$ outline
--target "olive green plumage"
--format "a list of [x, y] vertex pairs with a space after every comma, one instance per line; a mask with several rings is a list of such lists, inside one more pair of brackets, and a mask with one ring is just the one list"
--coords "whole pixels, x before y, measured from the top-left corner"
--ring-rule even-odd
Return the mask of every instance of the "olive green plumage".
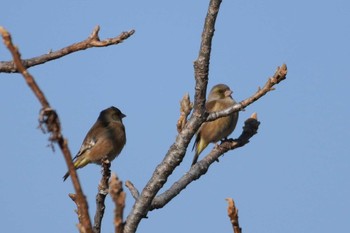
[[[222, 139], [227, 138], [234, 130], [236, 126], [238, 118], [238, 111], [230, 115], [225, 117], [219, 118], [213, 121], [203, 123], [199, 130], [198, 130], [194, 146], [195, 150], [195, 154], [193, 159], [192, 166], [197, 162], [199, 154], [207, 147], [209, 143], [215, 143]], [[236, 104], [235, 100], [232, 97], [232, 92], [228, 86], [224, 84], [218, 84], [213, 87], [210, 92], [205, 106], [206, 107], [206, 111], [210, 113], [220, 111], [225, 109]]]
[[[117, 108], [112, 106], [100, 112], [100, 114], [96, 122], [88, 132], [83, 142], [79, 151], [73, 160], [74, 162], [74, 167], [78, 169], [83, 167], [90, 163], [102, 164], [100, 163], [105, 156], [110, 161], [114, 160], [121, 152], [126, 142], [125, 128], [123, 124], [122, 119], [126, 116]], [[66, 180], [69, 175], [69, 171], [64, 175], [63, 179]]]

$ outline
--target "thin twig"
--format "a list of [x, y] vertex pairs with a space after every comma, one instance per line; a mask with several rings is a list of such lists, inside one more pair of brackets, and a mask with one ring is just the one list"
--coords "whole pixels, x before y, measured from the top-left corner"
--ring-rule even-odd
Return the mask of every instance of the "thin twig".
[[108, 193], [109, 187], [109, 179], [111, 175], [110, 167], [111, 165], [110, 161], [106, 158], [104, 160], [103, 158], [101, 165], [102, 173], [102, 177], [98, 186], [98, 192], [96, 196], [96, 210], [94, 220], [94, 224], [93, 229], [94, 233], [99, 233], [101, 232], [101, 228], [102, 220], [104, 215], [105, 207], [105, 199]]
[[77, 207], [77, 209], [75, 211], [77, 215], [79, 221], [80, 222], [76, 225], [80, 233], [85, 233], [85, 230], [83, 225], [81, 224], [82, 220], [82, 216], [80, 212], [81, 208], [79, 207], [79, 203], [78, 203], [76, 198], [76, 194], [70, 193], [68, 195], [76, 205]]
[[39, 124], [44, 124], [47, 131], [52, 134], [49, 139], [52, 143], [57, 142], [63, 154], [69, 170], [71, 177], [73, 185], [77, 194], [76, 201], [79, 211], [78, 211], [81, 216], [80, 220], [85, 232], [88, 233], [92, 233], [92, 229], [91, 222], [88, 211], [88, 206], [79, 181], [76, 171], [72, 162], [72, 157], [68, 145], [67, 140], [62, 136], [59, 118], [55, 110], [50, 107], [49, 103], [45, 97], [44, 94], [36, 83], [32, 75], [28, 72], [24, 66], [21, 61], [21, 56], [19, 52], [17, 47], [14, 46], [12, 42], [11, 35], [2, 27], [0, 27], [0, 32], [3, 38], [4, 43], [11, 53], [17, 70], [21, 73], [29, 86], [43, 107], [39, 118], [43, 120]]
[[138, 190], [136, 188], [131, 181], [127, 180], [125, 183], [125, 185], [129, 190], [134, 199], [138, 199], [139, 195], [140, 195]]
[[124, 225], [123, 216], [125, 205], [125, 201], [126, 195], [124, 191], [123, 190], [122, 183], [119, 179], [116, 174], [113, 173], [110, 180], [110, 193], [111, 197], [115, 204], [115, 209], [114, 214], [115, 212], [114, 221], [115, 229], [115, 233], [123, 233], [124, 231]]
[[[91, 34], [88, 38], [83, 41], [73, 44], [63, 48], [56, 51], [50, 51], [49, 53], [38, 56], [33, 58], [27, 59], [22, 60], [23, 67], [28, 68], [45, 63], [49, 61], [57, 59], [69, 54], [79, 51], [94, 47], [105, 47], [121, 43], [135, 33], [135, 30], [131, 30], [127, 32], [122, 32], [119, 36], [112, 38], [108, 38], [101, 41], [98, 34], [101, 27], [96, 26]], [[0, 72], [9, 73], [15, 73], [22, 72], [18, 68], [13, 61], [4, 61], [0, 63]]]
[[257, 115], [252, 113], [252, 116], [246, 120], [241, 135], [238, 139], [234, 140], [228, 140], [224, 142], [219, 146], [214, 148], [211, 152], [200, 161], [198, 162], [186, 173], [167, 190], [161, 194], [157, 195], [153, 200], [150, 210], [159, 209], [166, 205], [192, 182], [198, 179], [207, 172], [211, 164], [218, 160], [218, 158], [226, 152], [242, 146], [248, 143], [250, 138], [256, 134], [260, 123], [257, 119]]
[[181, 101], [180, 102], [180, 115], [179, 119], [177, 123], [177, 130], [179, 134], [184, 127], [187, 122], [187, 118], [188, 116], [191, 112], [193, 107], [193, 103], [190, 102], [190, 98], [188, 93], [186, 93], [183, 97]]
[[210, 113], [207, 118], [206, 121], [212, 121], [220, 117], [228, 116], [229, 115], [234, 112], [237, 112], [243, 109], [244, 109], [251, 104], [256, 101], [269, 92], [273, 90], [275, 85], [286, 79], [287, 72], [287, 68], [286, 64], [281, 64], [283, 65], [279, 67], [278, 66], [274, 75], [268, 79], [263, 88], [258, 88], [258, 90], [255, 94], [250, 97], [231, 107], [221, 111], [217, 112]]
[[212, 39], [214, 34], [214, 27], [221, 2], [221, 0], [211, 0], [209, 4], [208, 10], [205, 21], [202, 36], [202, 41], [199, 53], [198, 58], [194, 63], [196, 85], [195, 90], [195, 96], [194, 111], [191, 117], [185, 126], [178, 135], [174, 143], [169, 149], [162, 162], [157, 166], [150, 179], [142, 191], [139, 197], [136, 201], [129, 215], [128, 215], [124, 229], [124, 233], [135, 233], [142, 218], [146, 217], [154, 197], [163, 186], [178, 165], [179, 166], [185, 154], [191, 139], [207, 116], [204, 115], [205, 109], [205, 103], [206, 89], [208, 80], [209, 64]]
[[239, 227], [238, 214], [238, 210], [235, 205], [234, 200], [231, 198], [226, 198], [226, 199], [228, 203], [228, 207], [227, 212], [228, 210], [228, 215], [230, 219], [234, 232], [235, 233], [242, 233], [242, 230], [240, 226]]

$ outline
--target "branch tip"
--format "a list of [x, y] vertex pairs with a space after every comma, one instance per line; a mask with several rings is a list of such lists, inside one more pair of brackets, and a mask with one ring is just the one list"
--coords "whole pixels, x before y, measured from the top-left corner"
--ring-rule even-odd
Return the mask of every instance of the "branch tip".
[[129, 190], [131, 194], [135, 200], [139, 198], [139, 192], [135, 187], [131, 181], [127, 180], [125, 183], [125, 185]]
[[259, 119], [257, 117], [257, 113], [255, 112], [249, 117], [255, 119], [255, 120]]
[[187, 122], [187, 118], [190, 113], [191, 112], [193, 107], [193, 103], [190, 102], [190, 98], [189, 93], [185, 93], [185, 94], [180, 102], [180, 115], [179, 119], [177, 123], [177, 129], [178, 133], [180, 133], [184, 127]]
[[122, 181], [118, 178], [116, 174], [113, 173], [110, 180], [110, 194], [114, 203], [115, 203], [114, 219], [115, 231], [117, 233], [123, 233], [124, 231], [124, 226], [125, 224], [123, 220], [123, 211], [124, 213], [126, 195], [123, 189]]
[[93, 30], [93, 31], [90, 36], [90, 40], [91, 39], [95, 40], [100, 41], [98, 34], [100, 30], [100, 26], [98, 25], [96, 25]]
[[280, 75], [286, 76], [288, 71], [287, 66], [284, 62], [280, 68], [279, 66], [279, 72], [282, 74]]
[[73, 201], [75, 202], [76, 200], [76, 194], [70, 193], [68, 195], [72, 200]]
[[109, 181], [111, 174], [110, 168], [111, 164], [106, 155], [102, 160], [101, 166], [101, 170], [102, 176], [100, 181], [98, 185], [98, 192], [96, 196], [96, 210], [94, 220], [94, 224], [93, 229], [94, 233], [99, 233], [101, 232], [101, 228], [102, 220], [104, 215], [105, 207], [105, 199], [108, 193], [109, 189]]
[[132, 35], [135, 33], [135, 30], [133, 29], [128, 32], [131, 36]]
[[234, 200], [231, 198], [227, 198], [225, 199], [228, 203], [228, 207], [227, 209], [229, 218], [233, 228], [234, 232], [235, 233], [241, 233], [242, 231], [242, 230], [239, 225], [238, 216], [238, 209], [236, 208]]
[[[118, 36], [111, 38], [105, 39], [101, 41], [99, 37], [100, 25], [96, 25], [91, 34], [84, 40], [70, 45], [66, 47], [56, 51], [51, 50], [47, 53], [30, 59], [25, 59], [21, 61], [23, 67], [28, 68], [45, 63], [46, 62], [57, 59], [72, 53], [94, 47], [105, 47], [121, 43], [135, 33], [133, 29], [127, 32], [123, 32]], [[11, 73], [21, 73], [24, 71], [16, 65], [16, 61], [0, 61], [0, 72]], [[11, 37], [9, 33], [2, 27], [0, 27], [0, 32], [4, 40], [4, 44], [8, 47], [11, 41]], [[12, 49], [10, 49], [11, 53], [17, 49], [14, 45]]]

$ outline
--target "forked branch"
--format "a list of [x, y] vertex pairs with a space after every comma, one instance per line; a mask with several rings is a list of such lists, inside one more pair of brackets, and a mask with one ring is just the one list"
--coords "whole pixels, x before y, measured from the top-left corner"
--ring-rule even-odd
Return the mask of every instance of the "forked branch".
[[[100, 28], [99, 26], [96, 26], [90, 36], [86, 39], [82, 41], [68, 46], [63, 48], [56, 51], [51, 51], [46, 54], [41, 55], [33, 58], [27, 59], [23, 59], [22, 62], [24, 68], [28, 68], [45, 63], [49, 61], [57, 59], [69, 54], [79, 51], [94, 47], [105, 47], [121, 43], [135, 33], [135, 30], [131, 30], [127, 32], [123, 32], [118, 36], [112, 38], [108, 38], [103, 40], [100, 40], [98, 35]], [[18, 68], [13, 61], [2, 61], [0, 64], [0, 72], [9, 73], [19, 73], [21, 72]]]

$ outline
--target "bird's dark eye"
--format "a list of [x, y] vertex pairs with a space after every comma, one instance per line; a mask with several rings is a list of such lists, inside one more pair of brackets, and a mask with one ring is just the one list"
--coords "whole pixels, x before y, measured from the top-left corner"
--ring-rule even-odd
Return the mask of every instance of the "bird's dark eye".
[[112, 119], [114, 120], [118, 120], [118, 114], [114, 113], [113, 115], [112, 113]]

